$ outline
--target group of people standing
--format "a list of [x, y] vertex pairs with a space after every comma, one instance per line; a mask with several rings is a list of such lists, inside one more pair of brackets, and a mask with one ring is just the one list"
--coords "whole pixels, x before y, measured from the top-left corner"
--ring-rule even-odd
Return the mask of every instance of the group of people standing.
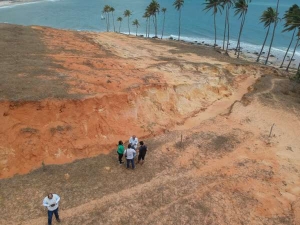
[[[127, 168], [130, 169], [130, 163], [133, 170], [135, 167], [134, 159], [135, 159], [137, 152], [136, 152], [138, 149], [138, 159], [137, 163], [143, 164], [145, 159], [145, 156], [147, 151], [147, 147], [142, 140], [139, 142], [137, 137], [134, 134], [131, 138], [130, 136], [129, 143], [127, 149], [125, 149], [122, 141], [119, 141], [118, 145], [118, 149], [117, 152], [119, 156], [119, 163], [121, 164], [125, 163], [122, 161], [124, 154], [127, 162]], [[50, 193], [44, 198], [43, 202], [43, 206], [47, 207], [48, 213], [48, 225], [52, 225], [52, 219], [54, 213], [57, 222], [60, 222], [59, 214], [58, 213], [60, 197], [56, 194]], [[140, 145], [138, 148], [138, 144]]]
[[[138, 159], [137, 163], [143, 164], [145, 159], [145, 157], [147, 150], [147, 146], [143, 143], [145, 142], [141, 141], [139, 142], [137, 137], [134, 135], [129, 139], [129, 143], [126, 150], [125, 149], [123, 141], [119, 141], [118, 146], [118, 151], [117, 149], [119, 163], [121, 164], [125, 163], [122, 161], [123, 157], [124, 156], [125, 156], [127, 163], [127, 169], [130, 169], [130, 163], [133, 170], [135, 167], [134, 159], [135, 159], [137, 153], [136, 151], [138, 150]], [[140, 144], [139, 148], [138, 148], [138, 144]]]

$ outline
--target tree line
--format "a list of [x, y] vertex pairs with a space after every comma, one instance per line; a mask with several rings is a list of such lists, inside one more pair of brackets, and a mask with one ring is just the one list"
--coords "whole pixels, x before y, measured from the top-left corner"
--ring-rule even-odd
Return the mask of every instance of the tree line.
[[[260, 20], [266, 30], [266, 34], [256, 61], [266, 64], [268, 63], [273, 43], [275, 37], [275, 33], [278, 23], [282, 21], [284, 22], [284, 28], [282, 32], [290, 32], [292, 33], [290, 42], [281, 64], [281, 69], [284, 65], [285, 60], [291, 48], [295, 38], [296, 38], [296, 43], [293, 48], [293, 52], [288, 64], [286, 67], [286, 71], [288, 71], [292, 61], [293, 61], [297, 47], [299, 47], [300, 33], [300, 7], [296, 4], [292, 5], [284, 14], [280, 19], [278, 9], [281, 0], [277, 0], [276, 8], [269, 7], [263, 11]], [[217, 47], [217, 28], [216, 15], [224, 13], [224, 22], [223, 43], [222, 48], [228, 55], [228, 51], [230, 39], [230, 14], [233, 10], [234, 15], [240, 20], [240, 26], [238, 36], [237, 44], [235, 47], [235, 55], [239, 58], [242, 47], [241, 46], [241, 38], [248, 10], [249, 3], [250, 5], [252, 0], [206, 0], [203, 4], [203, 11], [212, 12], [214, 28], [214, 47]], [[161, 11], [163, 14], [162, 28], [160, 38], [163, 39], [165, 24], [165, 15], [168, 9], [164, 7], [161, 8], [159, 2], [156, 0], [151, 0], [150, 4], [146, 8], [143, 17], [146, 21], [146, 37], [150, 37], [151, 24], [153, 24], [154, 33], [154, 37], [158, 39], [158, 30], [157, 21], [158, 15]], [[112, 17], [113, 29], [116, 33], [114, 14], [115, 9], [109, 5], [105, 5], [102, 12], [105, 16], [107, 31], [110, 31], [110, 13]], [[173, 6], [178, 12], [178, 40], [180, 40], [181, 32], [181, 14], [184, 4], [184, 0], [175, 0]], [[261, 56], [270, 33], [272, 34], [266, 59], [262, 61]], [[126, 9], [123, 14], [124, 18], [127, 18], [128, 32], [130, 35], [130, 18], [132, 14], [131, 10]], [[140, 24], [138, 20], [134, 19], [131, 24], [136, 27], [136, 36]], [[122, 17], [118, 17], [116, 21], [119, 22], [119, 27], [118, 32], [120, 32], [123, 19]], [[298, 70], [298, 74], [300, 74], [300, 64], [299, 62]]]

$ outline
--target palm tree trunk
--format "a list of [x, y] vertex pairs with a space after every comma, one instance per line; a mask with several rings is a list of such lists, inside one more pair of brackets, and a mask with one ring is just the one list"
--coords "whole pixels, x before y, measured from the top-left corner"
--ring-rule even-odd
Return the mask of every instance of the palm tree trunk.
[[155, 29], [156, 31], [155, 22], [155, 17], [153, 15], [153, 19], [154, 33], [154, 37], [156, 36], [155, 32], [156, 33]]
[[149, 16], [149, 20], [148, 23], [149, 21], [148, 26], [148, 39], [150, 36], [151, 24], [151, 20]]
[[164, 32], [165, 20], [165, 13], [164, 13], [163, 25], [161, 38], [162, 40]]
[[216, 41], [217, 37], [216, 28], [216, 13], [214, 13], [214, 31], [215, 35], [214, 48], [216, 47]]
[[277, 22], [274, 23], [274, 24], [272, 36], [268, 52], [267, 57], [264, 64], [266, 65], [268, 62], [269, 57], [270, 55], [273, 42], [275, 34], [275, 31], [277, 26]]
[[147, 37], [147, 35], [148, 29], [147, 31], [148, 27], [148, 18], [146, 18], [146, 32], [145, 37]]
[[294, 38], [296, 30], [296, 28], [295, 28], [290, 42], [287, 50], [285, 54], [281, 64], [280, 67], [281, 68], [282, 68], [286, 57], [290, 48]]
[[179, 10], [179, 31], [178, 40], [180, 40], [181, 24], [181, 7]]
[[277, 0], [276, 15], [276, 19], [274, 25], [272, 36], [271, 42], [269, 48], [268, 54], [265, 62], [265, 66], [267, 64], [271, 51], [272, 46], [274, 38], [277, 25], [278, 21], [278, 14], [279, 0]]
[[129, 34], [130, 36], [130, 32], [129, 19], [129, 15], [128, 18], [128, 26]]
[[256, 61], [257, 62], [259, 62], [260, 57], [262, 53], [267, 39], [269, 34], [270, 29], [270, 25], [269, 24], [268, 28], [264, 41], [260, 52]]
[[105, 17], [106, 22], [107, 32], [109, 31], [108, 26], [108, 13], [105, 13], [105, 15], [106, 19]]
[[109, 17], [109, 12], [108, 14], [108, 32], [110, 30], [110, 26]]
[[138, 28], [136, 28], [136, 35], [137, 37], [137, 32]]
[[227, 23], [226, 19], [227, 17], [225, 13], [225, 21], [224, 30], [223, 43], [223, 50], [225, 50], [225, 39], [226, 37]]
[[120, 32], [121, 24], [121, 20], [120, 22], [119, 27], [119, 34]]
[[155, 24], [155, 37], [157, 37], [157, 21], [156, 12], [154, 15], [155, 21], [154, 26]]
[[286, 69], [287, 72], [289, 68], [291, 63], [293, 60], [293, 58], [295, 54], [295, 52], [298, 46], [299, 42], [299, 36], [296, 43], [296, 44], [294, 48], [294, 50], [292, 56]]
[[237, 45], [236, 52], [238, 52], [237, 58], [239, 58], [240, 52], [240, 44], [241, 36], [245, 22], [246, 14], [244, 14], [242, 20], [241, 27], [240, 31]]
[[300, 80], [300, 63], [299, 63], [296, 76], [296, 79]]
[[113, 22], [114, 32], [116, 32], [115, 29], [114, 16], [113, 11], [112, 14]]
[[227, 29], [228, 27], [227, 32], [227, 41], [226, 52], [227, 54], [229, 43], [230, 37], [229, 39], [230, 34], [230, 30], [229, 17], [229, 4], [227, 7], [228, 12], [227, 21]]
[[242, 30], [243, 23], [244, 19], [244, 15], [243, 14], [240, 26], [239, 34], [237, 42], [237, 45], [235, 51], [235, 56], [238, 51], [239, 46], [239, 42]]

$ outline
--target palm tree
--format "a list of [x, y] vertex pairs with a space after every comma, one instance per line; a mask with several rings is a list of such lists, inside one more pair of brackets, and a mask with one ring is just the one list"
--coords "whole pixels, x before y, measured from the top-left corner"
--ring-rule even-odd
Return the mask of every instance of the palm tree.
[[136, 18], [132, 23], [132, 25], [136, 26], [136, 35], [137, 37], [137, 32], [138, 28], [140, 25], [138, 20]]
[[150, 6], [149, 4], [146, 8], [146, 11], [145, 12], [148, 16], [148, 38], [150, 35], [151, 28], [150, 30], [151, 26], [151, 16], [153, 16], [152, 13], [152, 8], [151, 10]]
[[165, 20], [165, 13], [167, 9], [166, 8], [162, 8], [161, 12], [162, 11], [164, 15], [163, 21], [163, 25], [161, 38], [162, 40], [164, 32]]
[[119, 32], [120, 34], [121, 23], [123, 19], [121, 18], [123, 17], [118, 17], [117, 20], [119, 23]]
[[[289, 8], [284, 15], [283, 20], [284, 18], [286, 22], [285, 22], [284, 26], [285, 28], [289, 27], [292, 21], [290, 21], [291, 16], [292, 18], [293, 11], [299, 9], [299, 6], [296, 4], [295, 4]], [[282, 68], [286, 57], [288, 53], [295, 36], [296, 30], [298, 29], [294, 28], [291, 40], [288, 47], [281, 64], [280, 67], [281, 68]], [[282, 31], [284, 32], [288, 30], [286, 30], [286, 29]]]
[[130, 30], [129, 21], [130, 17], [132, 14], [130, 10], [125, 10], [124, 13], [124, 17], [128, 17], [128, 24], [129, 36], [130, 34]]
[[160, 6], [158, 2], [156, 1], [158, 0], [152, 0], [148, 7], [147, 6], [147, 10], [152, 17], [153, 15], [153, 19], [155, 30], [155, 37], [157, 37], [157, 15], [159, 12]]
[[273, 42], [275, 34], [275, 32], [278, 22], [278, 14], [279, 0], [277, 0], [276, 12], [275, 16], [275, 20], [273, 30], [271, 41], [269, 48], [268, 54], [266, 59], [265, 61], [265, 65], [267, 64], [271, 51], [271, 49]]
[[216, 25], [216, 14], [223, 9], [223, 5], [220, 4], [220, 0], [206, 0], [206, 2], [202, 4], [205, 4], [206, 5], [204, 9], [204, 10], [208, 12], [209, 10], [213, 10], [214, 22], [214, 31], [215, 35], [214, 48], [217, 44], [216, 43], [217, 38]]
[[181, 24], [181, 8], [183, 7], [184, 1], [185, 0], [175, 0], [175, 3], [174, 1], [173, 5], [178, 12], [179, 10], [179, 29], [178, 40], [180, 40], [180, 36]]
[[146, 33], [145, 37], [148, 37], [148, 31], [149, 33], [148, 28], [148, 23], [150, 23], [150, 18], [149, 20], [150, 16], [150, 14], [146, 11], [148, 10], [146, 10], [143, 16], [143, 18], [146, 18]]
[[287, 72], [289, 68], [291, 63], [293, 60], [296, 50], [299, 45], [300, 35], [300, 26], [299, 26], [297, 35], [297, 39], [293, 52], [292, 57], [291, 57], [288, 65], [286, 69]]
[[263, 24], [264, 22], [264, 28], [268, 28], [261, 50], [256, 61], [259, 62], [260, 57], [263, 51], [266, 41], [268, 37], [271, 25], [271, 24], [275, 23], [275, 21], [277, 18], [276, 14], [276, 10], [271, 7], [268, 7], [267, 10], [265, 10], [260, 18], [260, 20]]
[[300, 64], [299, 62], [297, 72], [295, 78], [296, 80], [300, 81]]
[[[223, 42], [223, 48], [221, 49], [225, 50], [225, 41], [226, 37], [227, 25], [227, 21], [226, 16], [225, 14], [225, 18], [224, 23], [225, 21], [224, 27]], [[222, 5], [223, 7], [224, 9], [224, 5]]]
[[237, 58], [239, 58], [240, 50], [240, 40], [241, 36], [245, 21], [248, 8], [248, 5], [251, 0], [238, 0], [235, 4], [235, 17], [237, 14], [241, 18], [241, 22], [239, 34], [236, 48], [235, 53], [236, 54], [238, 52]]
[[224, 50], [224, 45], [226, 33], [226, 29], [227, 31], [227, 38], [226, 53], [228, 52], [229, 41], [230, 33], [230, 25], [229, 21], [230, 13], [230, 9], [234, 3], [236, 1], [234, 0], [221, 0], [223, 7], [226, 7], [225, 23], [224, 36], [223, 44], [223, 48]]
[[287, 72], [289, 68], [291, 63], [293, 60], [296, 50], [299, 45], [300, 35], [300, 11], [299, 7], [297, 8], [295, 8], [291, 14], [289, 14], [287, 19], [289, 23], [287, 27], [284, 31], [288, 31], [296, 29], [298, 29], [297, 36], [297, 42], [296, 42], [292, 56], [286, 69]]
[[114, 32], [116, 32], [115, 29], [114, 17], [114, 13], [115, 9], [112, 7], [110, 7], [110, 12], [112, 13], [112, 17], [113, 21]]
[[108, 32], [110, 28], [109, 17], [110, 8], [112, 8], [108, 5], [105, 5], [102, 12], [105, 13], [106, 22], [107, 28], [107, 32]]

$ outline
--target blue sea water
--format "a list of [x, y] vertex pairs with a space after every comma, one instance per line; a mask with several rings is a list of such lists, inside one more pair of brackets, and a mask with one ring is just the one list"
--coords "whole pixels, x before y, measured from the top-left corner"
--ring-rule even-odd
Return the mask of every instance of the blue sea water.
[[[115, 19], [120, 16], [123, 17], [124, 10], [128, 9], [133, 12], [130, 21], [138, 19], [140, 26], [138, 29], [138, 34], [145, 34], [146, 26], [146, 22], [143, 16], [145, 9], [151, 0], [46, 0], [42, 0], [38, 2], [14, 5], [0, 8], [0, 22], [25, 25], [39, 25], [57, 28], [80, 30], [101, 31], [106, 31], [106, 25], [105, 20], [101, 20], [101, 16], [104, 5], [109, 5], [115, 8]], [[203, 11], [205, 0], [185, 0], [182, 10], [181, 27], [181, 40], [204, 42], [213, 45], [214, 39], [213, 18], [212, 13]], [[242, 50], [247, 50], [252, 52], [259, 51], [263, 42], [266, 32], [259, 19], [263, 11], [268, 7], [276, 7], [277, 0], [252, 0], [249, 7], [245, 25], [242, 35], [241, 44]], [[158, 0], [161, 7], [167, 7], [165, 25], [164, 38], [172, 37], [177, 38], [178, 34], [178, 14], [173, 5], [174, 0]], [[277, 28], [272, 50], [272, 54], [279, 58], [283, 56], [291, 39], [292, 33], [282, 33], [284, 21], [282, 19]], [[235, 11], [231, 10], [230, 25], [230, 46], [235, 47], [240, 25], [240, 21], [238, 17], [233, 15]], [[217, 17], [217, 23], [218, 45], [222, 44], [224, 25], [224, 18], [225, 12]], [[279, 15], [282, 18], [286, 10], [294, 4], [300, 4], [299, 0], [280, 0]], [[158, 36], [161, 35], [163, 17], [163, 13], [158, 14]], [[123, 18], [121, 26], [121, 32], [128, 33], [128, 27], [127, 18]], [[136, 28], [130, 23], [131, 34], [135, 34]], [[298, 63], [300, 56], [300, 51], [297, 51], [295, 57]], [[115, 21], [116, 31], [119, 27], [119, 22]], [[151, 33], [154, 34], [153, 24], [151, 24]], [[113, 24], [111, 20], [111, 25], [110, 30], [113, 31]], [[265, 46], [265, 52], [269, 49]], [[293, 46], [296, 44], [294, 40]], [[270, 42], [270, 37], [267, 44]]]

